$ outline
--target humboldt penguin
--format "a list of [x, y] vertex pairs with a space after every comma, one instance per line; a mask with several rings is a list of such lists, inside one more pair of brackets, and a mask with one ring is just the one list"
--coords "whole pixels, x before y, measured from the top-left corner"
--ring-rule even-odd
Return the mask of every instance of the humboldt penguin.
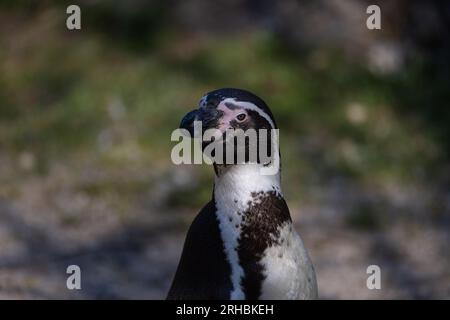
[[[318, 292], [314, 268], [302, 241], [295, 229], [281, 189], [279, 167], [269, 174], [262, 172], [269, 164], [258, 157], [256, 161], [248, 161], [246, 156], [243, 161], [237, 161], [230, 163], [217, 161], [213, 163], [215, 175], [212, 198], [201, 210], [192, 223], [188, 231], [181, 256], [167, 299], [235, 299], [239, 300], [278, 299], [314, 299], [318, 297]], [[223, 133], [228, 129], [256, 130], [265, 129], [276, 133], [278, 128], [272, 112], [263, 100], [249, 91], [231, 88], [225, 88], [210, 92], [202, 97], [197, 108], [189, 113], [182, 119], [180, 127], [191, 134], [194, 134], [194, 122], [201, 123], [202, 130], [215, 129]], [[278, 143], [271, 144], [273, 157], [280, 159]]]

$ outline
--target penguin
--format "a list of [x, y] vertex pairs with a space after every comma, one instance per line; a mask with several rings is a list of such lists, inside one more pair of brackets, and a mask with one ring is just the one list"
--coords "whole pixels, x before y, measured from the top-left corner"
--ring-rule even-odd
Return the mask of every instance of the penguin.
[[[279, 168], [274, 174], [262, 174], [261, 169], [268, 165], [262, 161], [246, 162], [247, 158], [243, 161], [234, 163], [213, 163], [215, 175], [212, 198], [201, 210], [192, 223], [187, 234], [179, 263], [167, 296], [168, 300], [264, 300], [268, 299], [285, 300], [314, 299], [318, 298], [318, 291], [314, 267], [302, 241], [295, 229], [281, 189]], [[266, 103], [256, 95], [246, 90], [231, 88], [224, 88], [209, 92], [201, 98], [197, 109], [190, 112], [182, 119], [180, 127], [193, 134], [195, 121], [200, 121], [203, 130], [213, 128], [223, 132], [227, 129], [278, 129], [273, 115]], [[280, 156], [279, 150], [274, 150], [273, 154]]]

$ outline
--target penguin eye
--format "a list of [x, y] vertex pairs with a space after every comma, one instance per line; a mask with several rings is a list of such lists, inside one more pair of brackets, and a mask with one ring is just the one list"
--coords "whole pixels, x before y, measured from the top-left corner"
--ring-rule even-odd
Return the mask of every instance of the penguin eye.
[[237, 120], [241, 122], [245, 120], [246, 118], [246, 114], [244, 113], [240, 113], [242, 114], [238, 114], [236, 117]]

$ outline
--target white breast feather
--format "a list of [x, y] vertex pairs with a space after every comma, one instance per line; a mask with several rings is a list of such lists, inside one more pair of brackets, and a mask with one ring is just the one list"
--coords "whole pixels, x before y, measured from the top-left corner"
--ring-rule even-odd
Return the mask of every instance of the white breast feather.
[[291, 300], [304, 299], [317, 299], [317, 287], [314, 269], [300, 237], [289, 222], [279, 227], [280, 233], [279, 239], [283, 239], [282, 244], [269, 247], [265, 250], [261, 262], [265, 269], [265, 279], [262, 285], [262, 292], [261, 299], [287, 299]]
[[237, 249], [239, 238], [240, 238], [242, 215], [236, 214], [245, 212], [249, 206], [249, 202], [253, 201], [252, 192], [265, 191], [271, 191], [274, 187], [280, 193], [279, 182], [279, 175], [267, 176], [263, 176], [259, 174], [260, 165], [254, 164], [245, 164], [243, 165], [234, 165], [221, 174], [220, 178], [216, 178], [214, 189], [217, 212], [217, 216], [219, 220], [219, 226], [224, 244], [226, 254], [231, 266], [231, 280], [233, 287], [231, 295], [231, 299], [245, 299], [240, 283], [244, 273], [243, 269], [239, 263]]
[[[254, 164], [243, 164], [230, 167], [215, 180], [214, 192], [220, 231], [223, 240], [226, 255], [231, 267], [231, 280], [233, 288], [230, 297], [232, 299], [246, 299], [241, 286], [241, 281], [244, 275], [244, 271], [240, 264], [237, 251], [241, 230], [240, 226], [242, 219], [238, 212], [242, 213], [247, 210], [254, 200], [251, 193], [275, 191], [282, 196], [280, 185], [280, 175], [260, 175], [260, 165]], [[266, 249], [260, 262], [264, 265], [266, 272], [262, 286], [262, 299], [311, 299], [317, 297], [317, 286], [313, 268], [302, 241], [289, 222], [280, 227], [280, 237], [284, 239], [283, 244], [272, 246]]]

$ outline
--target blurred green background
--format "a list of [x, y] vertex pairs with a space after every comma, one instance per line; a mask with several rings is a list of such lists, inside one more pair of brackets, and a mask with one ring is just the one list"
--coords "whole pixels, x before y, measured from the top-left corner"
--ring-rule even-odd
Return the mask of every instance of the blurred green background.
[[[278, 1], [114, 1], [76, 1], [81, 8], [82, 30], [66, 30], [66, 8], [71, 1], [1, 1], [0, 6], [0, 247], [0, 298], [164, 298], [174, 272], [186, 231], [195, 214], [210, 198], [213, 174], [209, 166], [174, 166], [170, 159], [170, 135], [186, 112], [196, 106], [203, 93], [222, 87], [235, 87], [250, 90], [263, 98], [272, 109], [281, 131], [282, 183], [292, 216], [315, 264], [321, 298], [450, 298], [450, 165], [450, 5], [444, 1]], [[82, 268], [82, 291], [69, 291], [65, 285], [65, 268], [73, 262]], [[366, 267], [372, 263], [382, 267], [382, 290], [366, 289]], [[382, 30], [366, 29], [367, 5], [379, 4], [382, 14]]]

